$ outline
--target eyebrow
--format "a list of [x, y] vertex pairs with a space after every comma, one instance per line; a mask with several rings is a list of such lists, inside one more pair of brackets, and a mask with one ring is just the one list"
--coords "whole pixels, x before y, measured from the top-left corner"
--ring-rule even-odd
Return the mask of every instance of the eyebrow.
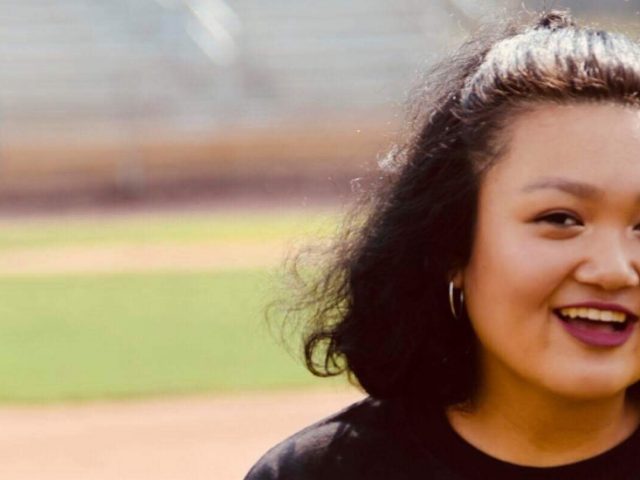
[[562, 191], [574, 196], [582, 198], [592, 198], [601, 197], [604, 192], [599, 188], [589, 184], [580, 182], [573, 181], [561, 178], [545, 178], [527, 185], [521, 190], [524, 192], [531, 192], [544, 189], [553, 189]]

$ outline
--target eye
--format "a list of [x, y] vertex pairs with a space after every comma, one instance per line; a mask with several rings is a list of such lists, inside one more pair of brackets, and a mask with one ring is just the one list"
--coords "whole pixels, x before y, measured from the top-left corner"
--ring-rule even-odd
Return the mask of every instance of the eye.
[[552, 212], [541, 215], [534, 220], [537, 223], [545, 223], [565, 228], [576, 226], [582, 226], [583, 224], [579, 217], [574, 214], [567, 212]]

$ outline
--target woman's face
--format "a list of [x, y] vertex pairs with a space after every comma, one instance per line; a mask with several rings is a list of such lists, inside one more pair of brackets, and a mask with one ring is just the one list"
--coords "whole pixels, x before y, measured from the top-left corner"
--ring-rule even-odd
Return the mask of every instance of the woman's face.
[[505, 153], [487, 173], [480, 186], [476, 234], [469, 264], [455, 279], [464, 288], [466, 308], [480, 343], [481, 368], [483, 384], [519, 385], [568, 398], [583, 399], [615, 396], [640, 379], [640, 245], [640, 110], [613, 105], [581, 105], [568, 106], [543, 105], [514, 119], [504, 137], [507, 148]]

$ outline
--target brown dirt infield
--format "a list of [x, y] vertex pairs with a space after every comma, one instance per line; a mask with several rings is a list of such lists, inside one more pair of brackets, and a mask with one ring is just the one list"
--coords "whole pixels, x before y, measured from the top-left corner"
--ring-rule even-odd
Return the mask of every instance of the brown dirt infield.
[[274, 266], [283, 258], [286, 248], [283, 242], [271, 242], [256, 243], [215, 243], [180, 245], [124, 245], [23, 248], [14, 248], [5, 252], [0, 251], [0, 275], [23, 275], [36, 274], [41, 275], [81, 273], [101, 273], [167, 271], [188, 271], [233, 269]]
[[361, 398], [362, 394], [353, 389], [332, 387], [332, 389], [269, 393], [261, 393], [73, 405], [6, 407], [0, 408], [0, 478], [15, 480], [107, 480], [119, 479], [154, 480], [241, 480], [252, 464], [271, 446], [297, 430]]

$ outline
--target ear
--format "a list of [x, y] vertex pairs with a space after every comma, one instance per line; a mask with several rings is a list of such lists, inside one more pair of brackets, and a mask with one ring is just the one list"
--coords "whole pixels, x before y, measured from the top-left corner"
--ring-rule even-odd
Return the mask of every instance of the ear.
[[453, 283], [454, 287], [461, 290], [464, 284], [464, 274], [463, 270], [459, 269], [458, 268], [450, 277], [450, 278]]

